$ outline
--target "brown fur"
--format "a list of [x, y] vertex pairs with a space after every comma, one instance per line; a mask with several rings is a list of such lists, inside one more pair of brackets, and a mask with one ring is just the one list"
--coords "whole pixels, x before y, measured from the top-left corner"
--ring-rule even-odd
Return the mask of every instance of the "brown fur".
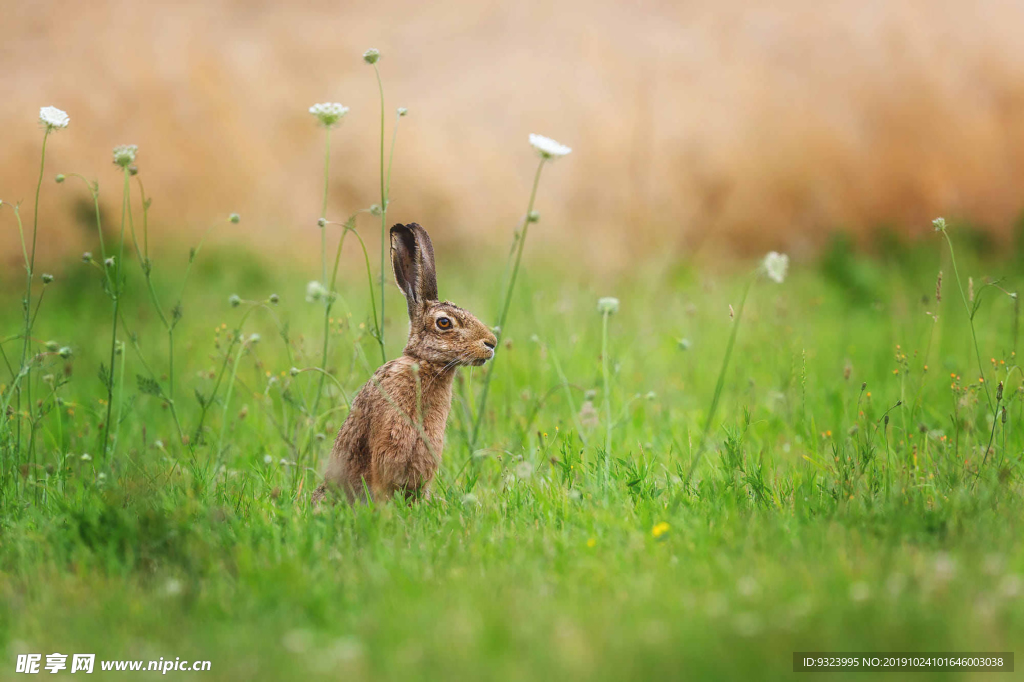
[[[407, 298], [410, 320], [410, 336], [402, 356], [380, 367], [354, 398], [349, 415], [339, 431], [325, 474], [325, 482], [313, 493], [313, 505], [319, 504], [332, 490], [343, 490], [350, 502], [359, 499], [385, 500], [397, 493], [414, 497], [427, 493], [440, 463], [455, 371], [459, 365], [481, 365], [494, 356], [495, 335], [472, 314], [448, 302], [437, 301], [436, 273], [431, 240], [423, 228], [416, 223], [391, 227], [391, 255], [397, 283]], [[438, 319], [450, 319], [451, 329], [439, 329]]]

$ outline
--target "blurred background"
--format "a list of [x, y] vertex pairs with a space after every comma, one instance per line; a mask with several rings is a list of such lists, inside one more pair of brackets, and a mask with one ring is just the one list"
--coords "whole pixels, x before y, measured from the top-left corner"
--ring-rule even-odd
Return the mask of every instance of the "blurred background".
[[[306, 110], [314, 102], [339, 101], [352, 109], [334, 136], [329, 215], [338, 220], [377, 201], [380, 110], [373, 70], [360, 57], [369, 46], [381, 49], [389, 138], [396, 106], [409, 107], [398, 134], [389, 220], [421, 222], [449, 250], [506, 249], [512, 228], [523, 213], [536, 160], [526, 136], [538, 132], [574, 147], [573, 154], [546, 169], [539, 196], [540, 228], [531, 232], [531, 249], [568, 253], [587, 263], [624, 268], [652, 254], [683, 258], [701, 249], [737, 253], [784, 249], [796, 255], [815, 253], [839, 230], [868, 248], [881, 229], [921, 237], [936, 214], [969, 222], [1001, 244], [1011, 240], [1024, 203], [1019, 191], [1024, 175], [1024, 3], [997, 1], [780, 0], [770, 5], [730, 0], [677, 2], [474, 2], [470, 0], [272, 3], [249, 0], [233, 2], [3, 0], [0, 199], [25, 201], [28, 218], [38, 170], [40, 105], [67, 110], [72, 123], [50, 139], [40, 229], [43, 260], [76, 254], [94, 242], [86, 192], [80, 184], [53, 185], [53, 174], [76, 172], [99, 179], [109, 229], [119, 223], [120, 179], [109, 153], [116, 144], [138, 144], [138, 165], [154, 202], [151, 217], [156, 239], [194, 241], [197, 233], [232, 210], [242, 214], [246, 242], [277, 256], [318, 259], [323, 134]], [[20, 256], [10, 214], [0, 222], [0, 255], [14, 268]], [[360, 225], [372, 237], [378, 229], [369, 217]]]

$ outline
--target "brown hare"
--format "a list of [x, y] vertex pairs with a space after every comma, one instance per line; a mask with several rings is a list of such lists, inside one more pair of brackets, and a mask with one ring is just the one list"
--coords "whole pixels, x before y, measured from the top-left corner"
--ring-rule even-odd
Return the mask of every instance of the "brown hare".
[[447, 419], [451, 405], [454, 374], [459, 365], [481, 366], [495, 355], [496, 336], [472, 314], [450, 303], [439, 301], [432, 243], [425, 229], [416, 223], [394, 225], [390, 231], [392, 264], [397, 282], [407, 300], [410, 323], [409, 339], [402, 356], [380, 367], [352, 401], [350, 413], [338, 433], [325, 474], [325, 481], [312, 495], [314, 507], [333, 491], [342, 490], [350, 502], [370, 497], [375, 501], [385, 500], [397, 493], [413, 498], [426, 494], [440, 464]]

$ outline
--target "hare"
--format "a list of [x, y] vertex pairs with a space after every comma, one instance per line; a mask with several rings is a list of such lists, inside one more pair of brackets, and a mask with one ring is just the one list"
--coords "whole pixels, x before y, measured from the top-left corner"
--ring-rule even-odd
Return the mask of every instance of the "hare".
[[458, 366], [480, 366], [495, 356], [496, 336], [472, 314], [448, 302], [439, 302], [432, 242], [425, 229], [415, 223], [397, 224], [390, 229], [391, 255], [396, 281], [407, 300], [410, 323], [409, 339], [401, 357], [384, 364], [359, 391], [333, 445], [323, 484], [311, 496], [315, 507], [334, 490], [342, 490], [350, 501], [385, 500], [397, 493], [413, 498], [426, 495], [440, 464], [455, 372]]

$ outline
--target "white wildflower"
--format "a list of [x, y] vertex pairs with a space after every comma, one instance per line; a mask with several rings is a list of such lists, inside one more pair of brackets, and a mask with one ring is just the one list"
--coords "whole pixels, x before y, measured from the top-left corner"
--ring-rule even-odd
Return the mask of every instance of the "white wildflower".
[[68, 114], [62, 110], [52, 106], [48, 106], [40, 108], [39, 118], [40, 122], [50, 131], [66, 128], [70, 120]]
[[946, 220], [942, 217], [938, 217], [931, 222], [936, 232], [945, 231], [946, 227]]
[[272, 456], [269, 454], [265, 454], [263, 459], [264, 463], [264, 464], [268, 465], [272, 464], [273, 460]]
[[327, 294], [325, 287], [319, 281], [311, 281], [307, 284], [306, 295], [306, 302], [314, 302], [319, 300]]
[[374, 48], [370, 48], [363, 54], [363, 58], [366, 63], [370, 64], [374, 64], [378, 61], [380, 57], [380, 53], [378, 49]]
[[92, 461], [92, 457], [87, 453], [85, 453], [80, 456], [81, 461], [87, 462]]
[[604, 297], [599, 299], [597, 308], [599, 313], [603, 314], [613, 314], [618, 312], [620, 305], [618, 299], [613, 297]]
[[124, 168], [135, 162], [138, 149], [137, 145], [118, 145], [113, 150], [113, 160], [116, 165]]
[[572, 150], [571, 148], [545, 136], [534, 134], [529, 134], [529, 143], [546, 159], [552, 159], [568, 155]]
[[349, 110], [349, 108], [339, 103], [319, 103], [309, 107], [309, 113], [315, 116], [321, 124], [328, 128], [334, 127], [339, 123], [341, 118], [345, 116]]
[[772, 251], [767, 254], [764, 259], [762, 265], [764, 271], [770, 279], [778, 283], [782, 283], [786, 276], [789, 264], [789, 259], [786, 254], [782, 254]]

